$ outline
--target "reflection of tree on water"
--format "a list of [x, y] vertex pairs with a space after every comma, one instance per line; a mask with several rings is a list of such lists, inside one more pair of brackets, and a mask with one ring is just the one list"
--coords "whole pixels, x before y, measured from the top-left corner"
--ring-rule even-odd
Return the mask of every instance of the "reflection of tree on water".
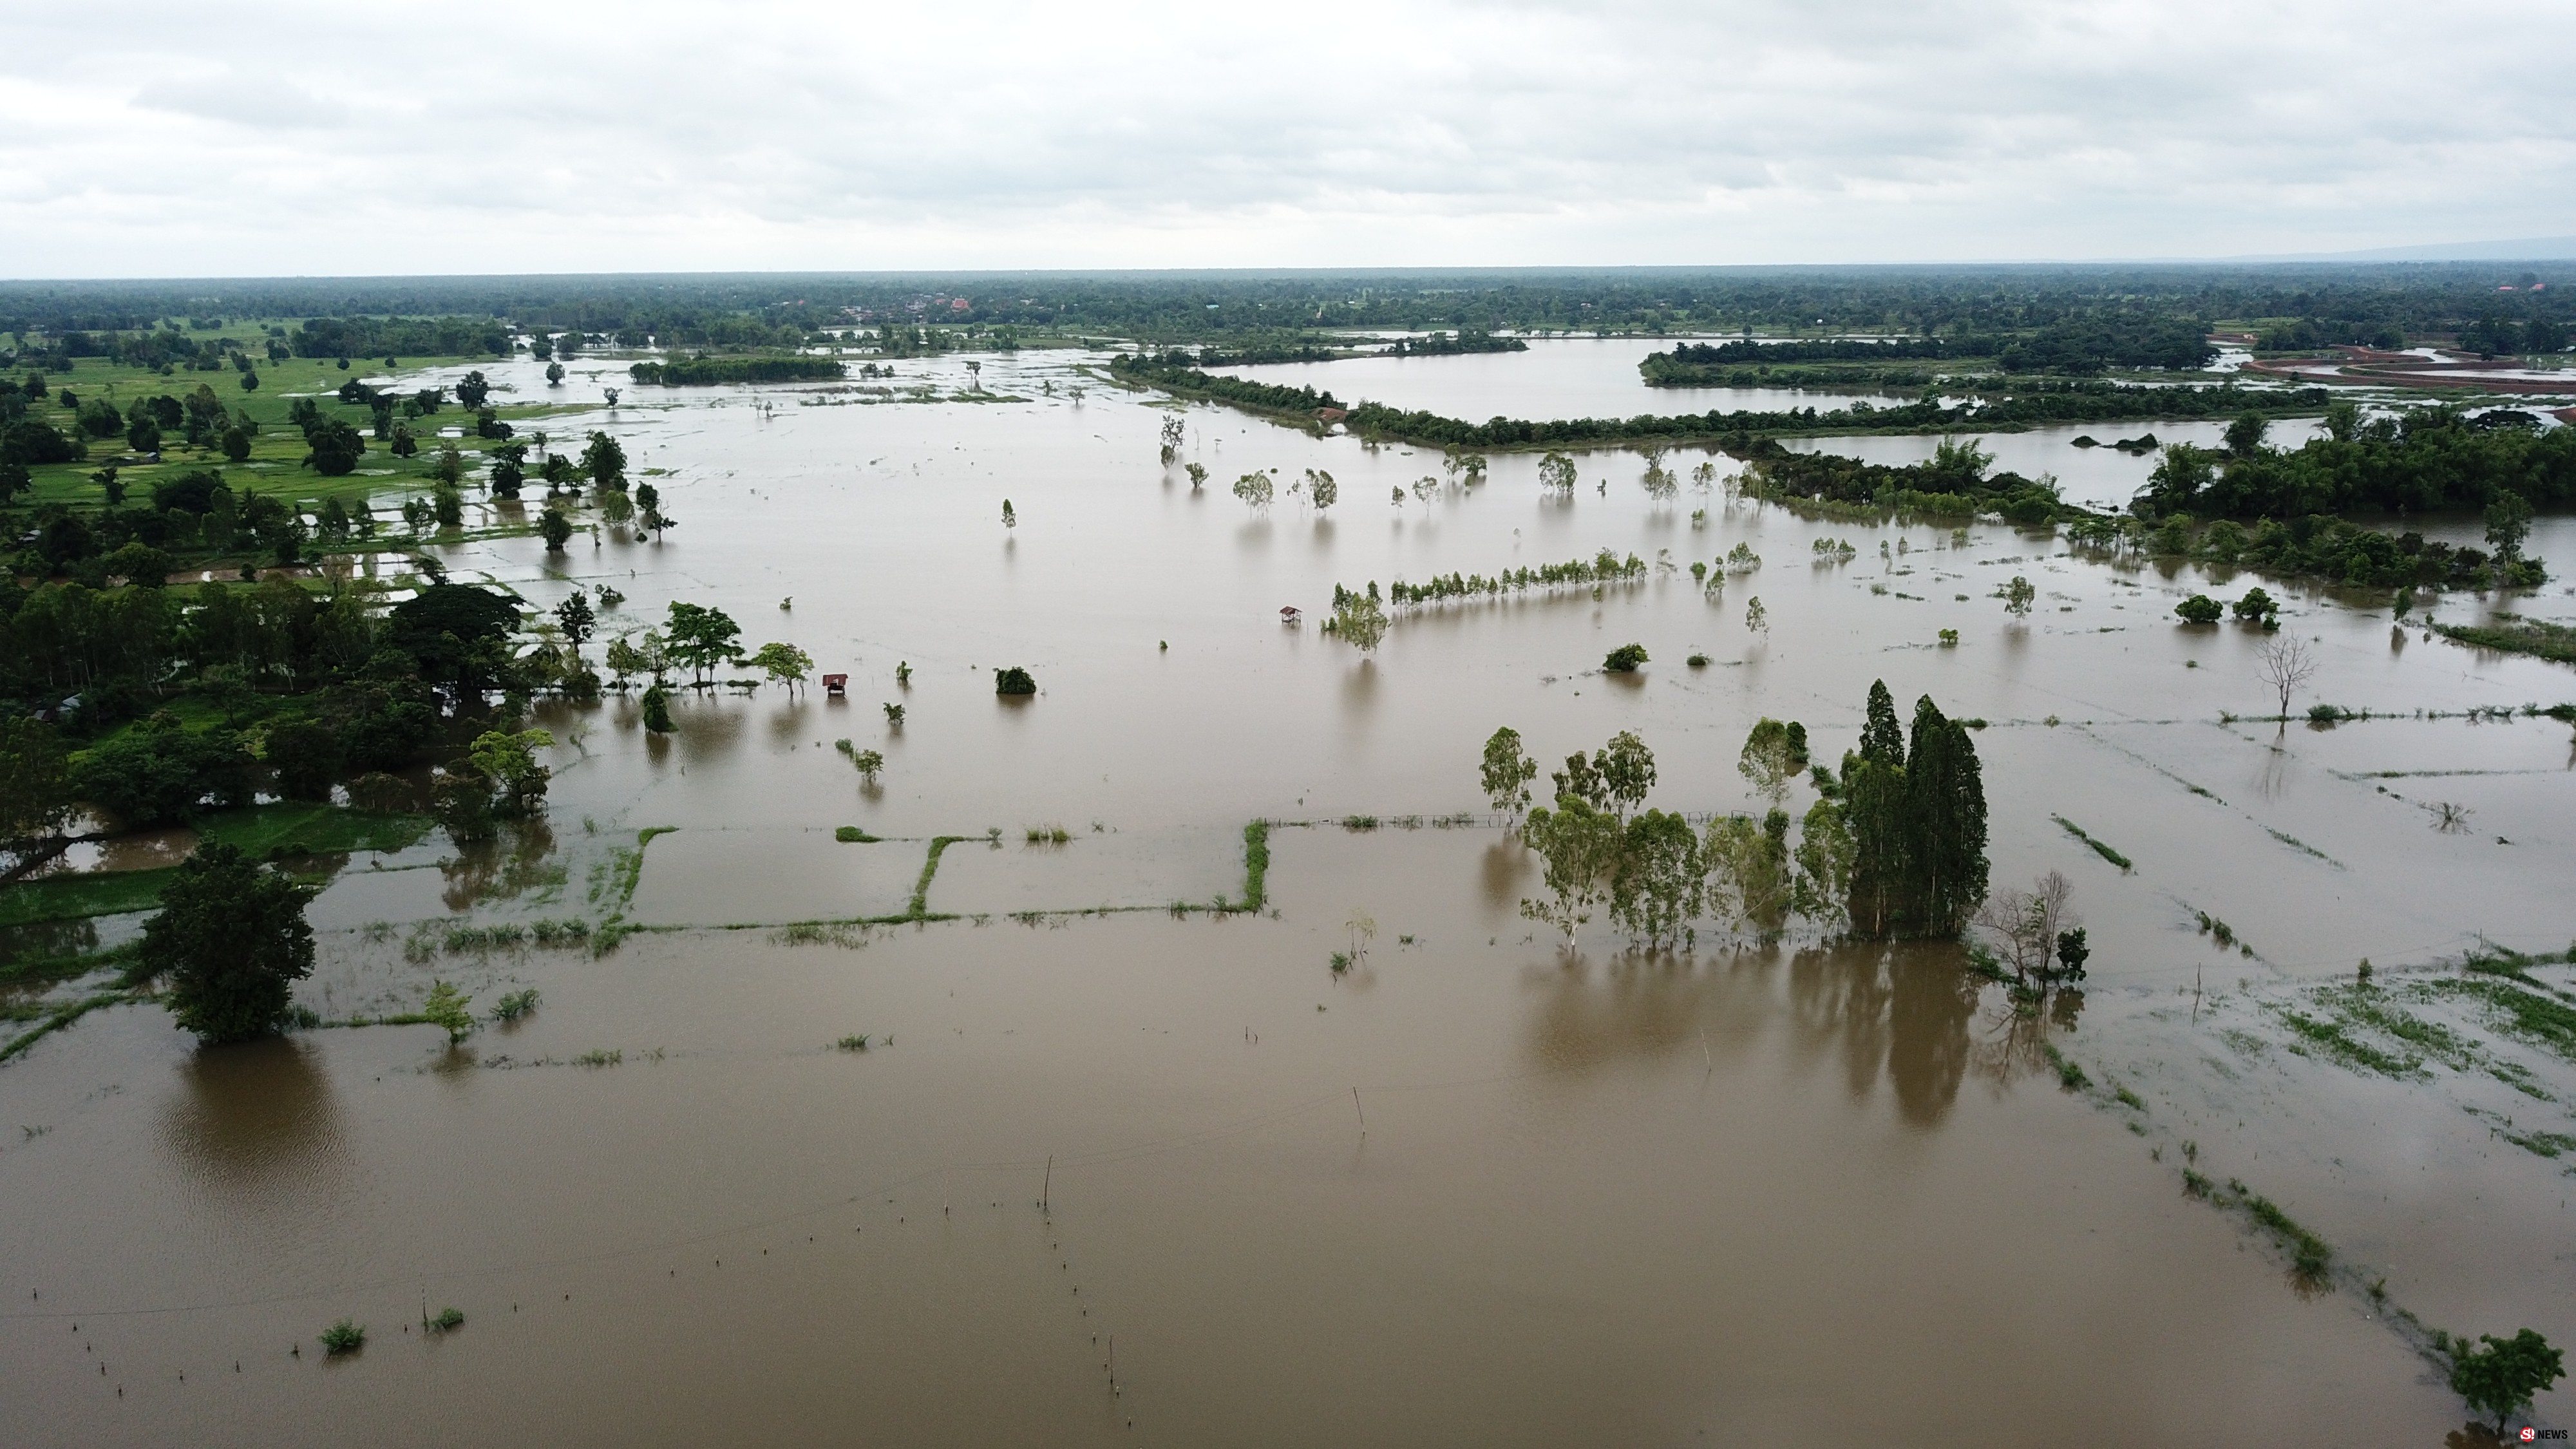
[[316, 1051], [290, 1038], [264, 1040], [199, 1050], [178, 1071], [181, 1089], [164, 1119], [162, 1138], [190, 1170], [190, 1179], [261, 1209], [296, 1204], [323, 1211], [339, 1196], [330, 1189], [345, 1158], [339, 1114]]
[[1784, 963], [1793, 1038], [1804, 1056], [1838, 1055], [1852, 1095], [1865, 1098], [1883, 1071], [1892, 1085], [1899, 1113], [1912, 1124], [1933, 1125], [1946, 1116], [1972, 1058], [1969, 1028], [1980, 990], [1954, 943], [1872, 942], [1813, 948], [1789, 956], [1772, 947], [1708, 956], [1624, 956], [1598, 966], [1579, 960], [1543, 973], [1543, 996], [1528, 1032], [1532, 1055], [1558, 1069], [1589, 1070], [1626, 1057], [1652, 1059], [1707, 1050], [1711, 1062], [1739, 1060], [1758, 1045], [1783, 1005], [1775, 969]]
[[1979, 1075], [2000, 1088], [2020, 1077], [2057, 1070], [2047, 1056], [2055, 1035], [2073, 1031], [2086, 1001], [2081, 988], [2034, 986], [2007, 991], [1998, 1005], [1989, 1009], [1975, 1053], [1974, 1066]]
[[1524, 892], [1523, 884], [1532, 872], [1531, 855], [1515, 836], [1488, 845], [1480, 857], [1480, 894], [1491, 916], [1517, 920], [1517, 904]]
[[441, 862], [439, 868], [446, 882], [441, 900], [452, 911], [464, 911], [481, 902], [515, 898], [535, 888], [562, 884], [568, 872], [560, 861], [550, 862], [557, 841], [549, 825], [541, 816], [516, 823], [494, 839], [461, 845], [456, 856]]

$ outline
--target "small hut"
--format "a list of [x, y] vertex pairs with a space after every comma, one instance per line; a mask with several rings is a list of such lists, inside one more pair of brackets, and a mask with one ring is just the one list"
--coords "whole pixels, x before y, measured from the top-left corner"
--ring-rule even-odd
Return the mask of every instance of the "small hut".
[[848, 675], [844, 673], [828, 673], [821, 676], [822, 681], [829, 695], [846, 695]]
[[1302, 619], [1301, 611], [1294, 605], [1281, 607], [1280, 612], [1281, 623], [1291, 627], [1300, 626]]

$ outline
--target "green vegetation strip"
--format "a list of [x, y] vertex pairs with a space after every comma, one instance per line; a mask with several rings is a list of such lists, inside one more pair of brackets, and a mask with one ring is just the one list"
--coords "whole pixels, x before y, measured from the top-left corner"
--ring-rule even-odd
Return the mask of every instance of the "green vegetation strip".
[[141, 999], [140, 993], [117, 991], [96, 994], [55, 1008], [33, 1029], [14, 1038], [0, 1048], [0, 1062], [6, 1062], [27, 1050], [46, 1035], [65, 1028], [89, 1012], [103, 1007]]
[[2108, 844], [2091, 836], [2079, 826], [2061, 815], [2051, 816], [2062, 828], [2086, 844], [2105, 860], [2126, 872], [2134, 868], [2130, 859]]
[[1269, 864], [1268, 836], [1270, 825], [1266, 819], [1254, 819], [1244, 829], [1245, 886], [1240, 909], [1258, 913], [1266, 902], [1266, 875]]
[[914, 920], [927, 919], [926, 908], [927, 896], [944, 851], [948, 846], [975, 837], [942, 835], [934, 838], [931, 842], [907, 912], [907, 918]]
[[2576, 664], [2576, 628], [2558, 624], [2507, 615], [2508, 623], [2500, 625], [2453, 625], [2435, 622], [2429, 627], [2446, 638], [2474, 647], [2530, 655], [2555, 662]]

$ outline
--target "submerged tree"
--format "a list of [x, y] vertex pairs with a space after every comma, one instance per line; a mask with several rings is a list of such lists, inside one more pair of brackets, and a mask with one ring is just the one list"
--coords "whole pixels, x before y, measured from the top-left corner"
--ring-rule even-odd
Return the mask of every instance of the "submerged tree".
[[1698, 834], [1681, 815], [1648, 809], [1627, 823], [1611, 885], [1611, 906], [1614, 916], [1634, 935], [1653, 947], [1664, 948], [1678, 944], [1688, 935], [1689, 923], [1703, 912], [1706, 899], [1706, 872]]
[[2286, 722], [2294, 694], [2317, 672], [2318, 662], [2296, 635], [2285, 635], [2269, 642], [2262, 648], [2258, 673], [2265, 684], [2274, 690], [2279, 702], [2279, 717]]
[[145, 924], [138, 955], [145, 973], [167, 981], [165, 998], [180, 1026], [211, 1045], [274, 1034], [288, 1017], [291, 983], [311, 973], [314, 961], [313, 935], [303, 912], [317, 890], [255, 864], [236, 847], [220, 843], [202, 846], [179, 866], [161, 897], [161, 910]]
[[1624, 828], [1616, 817], [1572, 795], [1560, 795], [1553, 809], [1544, 806], [1531, 810], [1523, 827], [1523, 838], [1544, 860], [1543, 880], [1549, 894], [1546, 898], [1523, 898], [1518, 909], [1524, 917], [1557, 927], [1569, 946], [1606, 894], [1606, 883], [1616, 867], [1624, 841]]
[[1785, 723], [1764, 716], [1753, 726], [1740, 753], [1736, 769], [1756, 790], [1777, 804], [1785, 801], [1790, 785], [1805, 773], [1809, 765], [1808, 744], [1804, 725], [1796, 722]]
[[762, 645], [747, 661], [752, 667], [761, 669], [772, 683], [786, 683], [792, 692], [808, 676], [814, 661], [808, 652], [790, 644], [774, 642]]
[[1987, 823], [1980, 762], [1966, 728], [1942, 715], [1927, 696], [1918, 700], [1909, 748], [1900, 732], [1891, 698], [1882, 681], [1872, 684], [1859, 751], [1844, 756], [1837, 790], [1850, 831], [1852, 864], [1847, 909], [1853, 931], [1865, 936], [1955, 936], [1987, 894]]
[[1365, 653], [1373, 652], [1387, 632], [1389, 622], [1378, 596], [1377, 585], [1372, 581], [1366, 594], [1338, 589], [1333, 615], [1326, 625], [1331, 633]]
[[673, 600], [668, 607], [667, 638], [671, 656], [691, 669], [696, 682], [701, 688], [710, 683], [715, 667], [738, 660], [742, 652], [737, 642], [741, 627], [720, 609]]
[[1550, 451], [1543, 457], [1538, 467], [1538, 476], [1542, 486], [1563, 496], [1570, 494], [1577, 480], [1577, 469], [1572, 459], [1562, 452]]
[[2464, 1340], [2436, 1335], [2453, 1359], [2448, 1383], [2472, 1408], [2497, 1415], [2497, 1436], [2502, 1438], [2506, 1418], [2516, 1409], [2528, 1407], [2534, 1398], [2564, 1376], [2563, 1353], [2535, 1331], [2525, 1327], [2510, 1340], [2482, 1334], [2478, 1348]]
[[1516, 816], [1529, 805], [1531, 798], [1530, 783], [1537, 774], [1538, 766], [1524, 751], [1521, 738], [1515, 730], [1505, 727], [1498, 729], [1485, 743], [1482, 762], [1482, 786], [1497, 813]]

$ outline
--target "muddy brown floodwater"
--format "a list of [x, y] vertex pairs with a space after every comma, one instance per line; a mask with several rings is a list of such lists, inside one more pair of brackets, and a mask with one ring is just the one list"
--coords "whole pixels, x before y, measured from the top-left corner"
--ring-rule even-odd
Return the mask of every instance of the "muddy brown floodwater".
[[[1705, 1444], [1858, 1434], [1905, 1444], [2444, 1443], [2466, 1415], [2389, 1314], [2457, 1330], [2575, 1337], [2564, 1161], [2509, 1142], [2569, 1131], [2576, 1067], [2548, 1050], [2375, 1076], [2297, 1045], [2282, 1023], [2362, 959], [2430, 990], [2480, 938], [2536, 954], [2573, 937], [2568, 727], [2468, 709], [2576, 698], [2567, 669], [2392, 631], [2383, 602], [2265, 582], [2325, 664], [2303, 697], [2373, 713], [2329, 729], [2259, 723], [2258, 634], [2178, 626], [2174, 602], [2259, 581], [2111, 564], [2008, 529], [1813, 521], [1709, 491], [1655, 504], [1631, 455], [1588, 454], [1571, 500], [1543, 498], [1529, 456], [1497, 457], [1482, 489], [1409, 491], [1440, 459], [1191, 409], [1186, 457], [1210, 469], [1205, 492], [1153, 463], [1160, 409], [1038, 352], [984, 363], [985, 400], [915, 403], [826, 390], [628, 392], [610, 425], [682, 520], [663, 543], [484, 541], [446, 555], [548, 607], [575, 585], [625, 593], [605, 632], [644, 627], [674, 598], [709, 604], [853, 677], [847, 701], [767, 690], [684, 701], [675, 736], [647, 739], [629, 702], [539, 710], [559, 739], [548, 829], [465, 854], [443, 841], [349, 864], [314, 906], [324, 962], [298, 998], [331, 1020], [411, 1009], [434, 977], [541, 1002], [451, 1048], [430, 1026], [331, 1028], [201, 1053], [149, 1005], [98, 1011], [0, 1069], [0, 1339], [10, 1368], [5, 1440], [30, 1444], [648, 1443]], [[1733, 760], [1757, 717], [1801, 718], [1828, 760], [1853, 743], [1869, 681], [1980, 719], [1998, 886], [2063, 869], [2093, 935], [2089, 989], [2027, 1019], [1941, 948], [1737, 943], [1706, 921], [1691, 953], [1637, 956], [1596, 925], [1567, 953], [1516, 914], [1538, 873], [1477, 794], [1477, 749], [1507, 723], [1546, 761], [1635, 728], [1657, 752], [1656, 805], [1707, 812], [1753, 804]], [[1674, 564], [1637, 584], [1405, 613], [1372, 660], [1277, 615], [1325, 609], [1333, 586], [1554, 563], [1608, 549]], [[2303, 1286], [2242, 1212], [2185, 1194], [2183, 1166], [2264, 1195], [2336, 1248], [2336, 1277]], [[650, 926], [606, 953], [447, 942], [447, 927], [568, 919]], [[1262, 915], [1167, 911], [1243, 894], [1245, 821], [1279, 820]], [[2439, 617], [2576, 612], [2560, 585], [2535, 600], [2444, 599]], [[1712, 600], [1682, 569], [1741, 543], [1763, 556]], [[783, 926], [905, 913], [937, 836], [949, 836], [915, 924]], [[1322, 517], [1283, 496], [1309, 467], [1334, 473], [1342, 501]], [[1260, 515], [1226, 491], [1238, 474], [1276, 466], [1283, 497]], [[962, 364], [902, 363], [894, 387], [968, 388]], [[314, 1336], [343, 1316], [368, 1327], [362, 1352], [326, 1360]], [[1603, 653], [1634, 639], [1653, 659], [1634, 681], [1598, 674]], [[865, 790], [835, 740], [886, 755], [882, 787]], [[1990, 596], [2017, 573], [2041, 591], [2027, 621]], [[992, 669], [1030, 668], [1041, 695], [997, 701]], [[2547, 520], [2536, 551], [2576, 567], [2576, 536]], [[2071, 836], [2060, 816], [2126, 855], [2125, 871]], [[1813, 563], [1818, 538], [1850, 540], [1850, 563]]]

